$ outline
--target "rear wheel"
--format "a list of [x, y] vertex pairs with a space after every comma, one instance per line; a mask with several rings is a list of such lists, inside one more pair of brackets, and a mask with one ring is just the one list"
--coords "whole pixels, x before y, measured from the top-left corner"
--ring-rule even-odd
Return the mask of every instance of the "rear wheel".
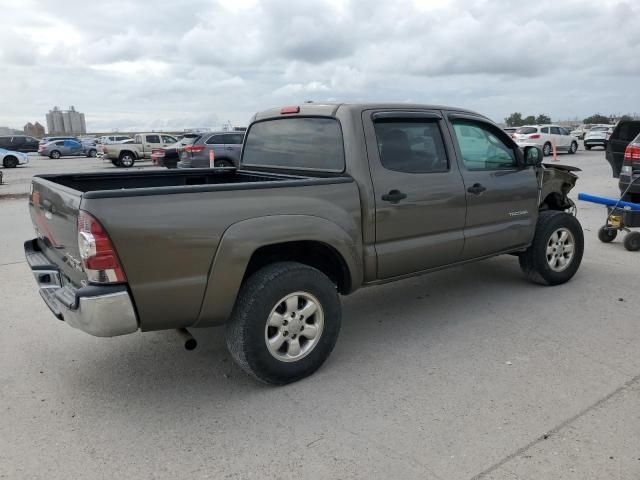
[[605, 243], [609, 243], [613, 241], [617, 236], [617, 230], [606, 226], [604, 226], [599, 229], [598, 233], [598, 237], [601, 242]]
[[214, 160], [214, 166], [217, 168], [233, 167], [234, 166], [233, 163], [228, 160], [224, 159]]
[[227, 346], [233, 358], [241, 368], [263, 382], [273, 384], [286, 384], [303, 378], [315, 372], [325, 361], [335, 346], [341, 323], [341, 308], [336, 286], [321, 272], [309, 266], [293, 262], [280, 262], [265, 267], [257, 271], [243, 284], [226, 331]]
[[17, 167], [18, 163], [19, 163], [17, 158], [13, 156], [9, 155], [4, 158], [3, 162], [3, 166], [6, 168], [13, 168]]
[[542, 211], [539, 216], [533, 241], [530, 247], [520, 255], [519, 259], [522, 270], [530, 281], [544, 285], [556, 285], [564, 283], [571, 279], [577, 271], [580, 265], [584, 248], [583, 232], [580, 224], [574, 216], [561, 211]]
[[129, 168], [133, 166], [135, 162], [135, 158], [134, 158], [133, 154], [132, 154], [128, 152], [124, 152], [120, 155], [119, 160], [119, 165], [120, 167]]
[[640, 250], [640, 232], [630, 232], [625, 236], [624, 243], [624, 247], [629, 251], [636, 251]]
[[97, 155], [97, 150], [93, 149], [90, 149], [88, 153], [88, 157], [93, 158], [95, 158]]
[[552, 152], [552, 147], [550, 143], [548, 142], [544, 144], [543, 149], [543, 155], [546, 156], [550, 156]]
[[585, 149], [587, 150], [591, 150], [592, 146], [588, 145], [585, 144]]
[[56, 150], [54, 150], [50, 152], [49, 157], [52, 159], [59, 159], [61, 156], [60, 152]]

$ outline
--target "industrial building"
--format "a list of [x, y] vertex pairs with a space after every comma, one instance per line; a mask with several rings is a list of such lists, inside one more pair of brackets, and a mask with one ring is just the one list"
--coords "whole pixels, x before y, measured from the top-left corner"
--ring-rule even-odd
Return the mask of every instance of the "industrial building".
[[70, 106], [69, 110], [62, 110], [56, 106], [46, 114], [47, 130], [49, 135], [79, 135], [86, 134], [86, 126], [84, 113], [77, 112], [74, 106]]

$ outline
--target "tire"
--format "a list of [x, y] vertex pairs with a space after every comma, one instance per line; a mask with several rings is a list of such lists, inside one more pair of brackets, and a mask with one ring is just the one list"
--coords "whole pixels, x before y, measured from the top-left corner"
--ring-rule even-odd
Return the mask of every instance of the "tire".
[[[575, 217], [564, 212], [556, 211], [542, 211], [539, 215], [533, 241], [530, 247], [519, 256], [520, 267], [529, 281], [543, 285], [558, 285], [569, 281], [575, 274], [580, 266], [584, 249], [584, 239], [581, 225]], [[568, 249], [568, 245], [573, 245], [571, 254]], [[561, 234], [568, 234], [563, 242]]]
[[552, 147], [550, 143], [548, 142], [544, 144], [543, 149], [543, 156], [550, 156], [552, 153]]
[[118, 159], [112, 159], [111, 162], [115, 167], [121, 167], [120, 162], [120, 160]]
[[17, 158], [13, 156], [9, 155], [3, 159], [3, 166], [6, 168], [16, 168], [18, 164], [19, 163]]
[[119, 157], [119, 166], [125, 168], [131, 168], [135, 163], [135, 158], [132, 153], [128, 152], [122, 152]]
[[573, 141], [569, 149], [568, 153], [573, 154], [574, 154], [577, 152], [578, 148], [578, 143], [574, 141]]
[[56, 150], [54, 150], [50, 152], [49, 157], [52, 159], [59, 159], [61, 156], [60, 152]]
[[640, 250], [640, 232], [630, 232], [625, 236], [624, 243], [624, 247], [629, 251], [636, 251]]
[[214, 167], [219, 168], [232, 167], [234, 166], [233, 163], [225, 159], [214, 160]]
[[[293, 262], [279, 262], [267, 266], [254, 273], [242, 286], [226, 331], [227, 346], [235, 362], [244, 370], [262, 382], [275, 385], [281, 385], [297, 381], [314, 373], [326, 360], [335, 346], [341, 325], [341, 308], [336, 286], [321, 272], [309, 266]], [[289, 312], [300, 312], [315, 301], [320, 308], [301, 323], [299, 315], [289, 318]], [[267, 346], [268, 339], [279, 340], [280, 350]], [[305, 326], [308, 333], [314, 331], [318, 334], [310, 341], [305, 334]], [[293, 341], [297, 337], [301, 349], [296, 354]], [[283, 301], [290, 297], [296, 307], [290, 308]], [[270, 319], [278, 326], [270, 326]], [[297, 333], [290, 332], [284, 329], [294, 329]], [[312, 325], [316, 326], [314, 330], [309, 330]], [[297, 304], [293, 297], [298, 297]]]
[[585, 145], [585, 149], [587, 150], [591, 150], [592, 146], [588, 145]]
[[91, 149], [90, 151], [89, 149], [88, 156], [90, 158], [95, 158], [97, 155], [97, 150], [93, 149]]
[[604, 226], [599, 229], [598, 233], [598, 237], [601, 242], [605, 243], [609, 243], [613, 241], [617, 236], [617, 230]]

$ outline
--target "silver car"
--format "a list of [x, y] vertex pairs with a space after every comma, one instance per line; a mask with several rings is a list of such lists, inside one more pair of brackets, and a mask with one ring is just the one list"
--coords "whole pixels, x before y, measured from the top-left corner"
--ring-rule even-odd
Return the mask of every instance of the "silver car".
[[0, 164], [2, 164], [4, 168], [14, 168], [20, 165], [25, 165], [29, 163], [28, 157], [26, 153], [18, 152], [0, 148]]
[[77, 156], [96, 157], [97, 153], [97, 149], [95, 143], [91, 142], [80, 142], [76, 140], [65, 139], [50, 142], [44, 145], [40, 146], [38, 153], [44, 156], [48, 156], [53, 159], [57, 159], [66, 156]]

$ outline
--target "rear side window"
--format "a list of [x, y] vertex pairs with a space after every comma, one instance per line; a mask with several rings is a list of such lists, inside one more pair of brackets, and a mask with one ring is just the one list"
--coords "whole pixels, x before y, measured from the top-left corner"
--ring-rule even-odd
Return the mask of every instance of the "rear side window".
[[620, 126], [618, 134], [618, 139], [624, 141], [630, 141], [636, 137], [640, 132], [640, 122], [625, 122]]
[[205, 143], [210, 145], [215, 144], [224, 144], [225, 142], [225, 135], [213, 135], [207, 139]]
[[530, 134], [537, 133], [537, 128], [533, 127], [520, 127], [522, 128], [518, 128], [515, 133], [520, 134]]
[[449, 167], [440, 130], [436, 121], [414, 121], [399, 119], [390, 119], [385, 121], [376, 121], [374, 125], [381, 162], [385, 169], [409, 173], [430, 173], [447, 171]]
[[236, 145], [238, 144], [242, 144], [244, 138], [244, 134], [228, 134], [226, 135], [225, 136], [225, 143], [228, 144]]
[[160, 140], [160, 136], [158, 135], [147, 135], [146, 138], [146, 142], [149, 143], [161, 143]]
[[311, 117], [296, 117], [263, 121], [256, 123], [251, 126], [246, 138], [243, 151], [242, 164], [247, 165], [278, 168], [340, 172], [344, 170], [345, 166], [343, 140], [340, 124], [335, 118]]

